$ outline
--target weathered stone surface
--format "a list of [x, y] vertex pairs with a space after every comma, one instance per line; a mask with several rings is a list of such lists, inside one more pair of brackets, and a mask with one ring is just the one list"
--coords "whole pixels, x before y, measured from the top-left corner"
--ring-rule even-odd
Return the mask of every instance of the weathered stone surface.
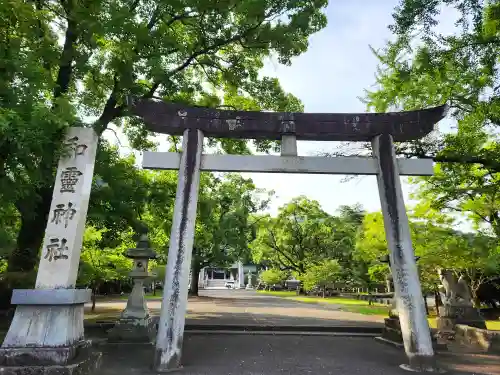
[[49, 348], [60, 347], [70, 347], [75, 345], [83, 339], [84, 335], [83, 321], [84, 315], [84, 304], [76, 305], [20, 305], [16, 307], [16, 311], [1, 348], [22, 348], [45, 347]]
[[[401, 328], [399, 318], [395, 317], [390, 317], [385, 319], [384, 327], [381, 338], [384, 342], [392, 344], [399, 347], [403, 346], [403, 340]], [[434, 350], [447, 350], [446, 345], [445, 345], [434, 337], [431, 337]], [[422, 362], [426, 367], [428, 363], [428, 358], [423, 356]], [[411, 366], [415, 366], [415, 363], [419, 363], [417, 358]]]
[[0, 349], [0, 374], [5, 375], [78, 375], [91, 374], [100, 367], [102, 353], [93, 348], [90, 341], [86, 340], [82, 340], [77, 345], [65, 347], [38, 347], [4, 348]]
[[437, 332], [435, 336], [436, 340], [441, 344], [446, 345], [455, 339], [455, 332], [454, 330], [455, 324], [454, 320], [449, 318], [443, 317], [438, 317], [436, 321], [437, 323]]
[[20, 366], [0, 366], [0, 374], [3, 375], [88, 375], [95, 373], [99, 368], [101, 364], [102, 353], [94, 351], [82, 356], [76, 358], [64, 365], [48, 365], [44, 366], [38, 365], [32, 365], [28, 364]]
[[0, 348], [0, 364], [10, 366], [37, 365], [41, 366], [52, 365], [65, 365], [71, 362], [76, 357], [85, 357], [85, 353], [91, 353], [91, 342], [87, 340], [82, 340], [74, 345], [69, 346], [49, 347], [18, 347]]
[[119, 320], [115, 325], [108, 333], [110, 342], [152, 342], [155, 328], [150, 317], [148, 307], [145, 299], [143, 283], [145, 279], [151, 275], [148, 271], [148, 260], [156, 258], [156, 254], [151, 247], [149, 240], [146, 233], [142, 233], [135, 249], [128, 249], [125, 255], [134, 260], [134, 265], [132, 271], [128, 274], [134, 280], [134, 285], [131, 293], [128, 298], [126, 307]]
[[402, 336], [400, 323], [399, 318], [395, 317], [390, 317], [385, 319], [384, 329], [383, 330], [382, 337], [387, 340], [394, 342], [394, 343], [403, 344], [403, 340]]
[[91, 299], [91, 289], [15, 289], [13, 293], [11, 301], [12, 305], [62, 305], [83, 304], [89, 302]]
[[181, 163], [179, 171], [173, 219], [169, 245], [168, 259], [164, 285], [168, 286], [164, 291], [158, 330], [154, 363], [154, 368], [161, 372], [168, 371], [179, 367], [182, 350], [187, 302], [189, 278], [193, 245], [200, 176], [200, 165], [203, 146], [203, 135], [201, 131], [193, 129], [189, 129], [184, 131]]
[[439, 307], [440, 318], [438, 318], [438, 323], [443, 327], [449, 326], [451, 324], [455, 325], [458, 324], [466, 325], [482, 329], [486, 329], [486, 325], [485, 321], [478, 310], [472, 306], [462, 305], [447, 305]]
[[108, 342], [133, 342], [142, 343], [153, 342], [156, 332], [156, 324], [154, 320], [149, 317], [145, 319], [127, 319], [123, 318], [118, 321], [113, 328], [108, 331]]
[[415, 111], [387, 113], [314, 113], [267, 112], [222, 110], [210, 108], [192, 107], [187, 107], [180, 104], [144, 99], [136, 99], [130, 97], [129, 102], [132, 112], [143, 118], [148, 129], [156, 132], [177, 135], [182, 135], [185, 129], [199, 129], [208, 137], [215, 137], [257, 139], [281, 139], [282, 135], [294, 135], [297, 140], [346, 141], [369, 141], [379, 134], [392, 134], [396, 141], [402, 141], [421, 138], [433, 130], [435, 124], [446, 115], [447, 107], [443, 106]]
[[455, 326], [455, 340], [464, 345], [491, 353], [500, 353], [500, 331], [493, 331], [459, 324]]
[[82, 243], [91, 189], [98, 138], [92, 128], [81, 128], [71, 127], [64, 141], [68, 148], [68, 153], [61, 156], [59, 163], [53, 190], [52, 201], [48, 218], [36, 282], [36, 289], [60, 289], [74, 288], [77, 277]]
[[97, 366], [99, 354], [91, 354], [90, 345], [84, 338], [83, 320], [84, 316], [84, 304], [88, 299], [89, 291], [79, 291], [74, 289], [77, 277], [84, 230], [93, 176], [98, 137], [92, 128], [71, 127], [64, 139], [65, 151], [59, 161], [36, 281], [36, 291], [15, 291], [13, 301], [17, 306], [12, 322], [0, 350], [0, 363], [4, 366], [0, 372], [4, 374], [81, 374]]
[[389, 251], [391, 272], [394, 280], [395, 296], [405, 351], [410, 361], [417, 357], [422, 357], [423, 362], [434, 355], [432, 341], [427, 320], [427, 316], [420, 284], [408, 220], [401, 185], [399, 173], [395, 160], [393, 137], [388, 134], [380, 134], [372, 140], [373, 155], [377, 160], [379, 168], [377, 179], [386, 235]]

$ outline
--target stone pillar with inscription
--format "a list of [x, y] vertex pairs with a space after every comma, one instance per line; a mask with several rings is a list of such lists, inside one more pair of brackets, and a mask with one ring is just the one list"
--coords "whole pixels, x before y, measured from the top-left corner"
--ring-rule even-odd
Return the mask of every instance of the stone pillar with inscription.
[[193, 245], [200, 176], [200, 168], [203, 145], [203, 135], [201, 131], [194, 129], [186, 129], [183, 134], [183, 149], [179, 169], [178, 180], [170, 239], [167, 265], [164, 286], [164, 291], [156, 344], [154, 363], [154, 369], [162, 373], [181, 367], [181, 359], [188, 291], [189, 277]]
[[84, 304], [90, 300], [90, 291], [75, 288], [94, 168], [98, 138], [92, 128], [70, 128], [64, 139], [66, 149], [59, 161], [48, 220], [39, 265], [35, 290], [13, 290], [12, 304], [17, 305], [14, 317], [0, 349], [0, 373], [5, 374], [65, 374], [89, 372], [98, 368], [101, 354], [91, 350], [90, 343], [84, 339], [83, 321], [84, 317]]
[[404, 202], [392, 136], [388, 134], [382, 134], [375, 137], [372, 143], [373, 153], [378, 165], [378, 171], [377, 178], [386, 235], [390, 256], [390, 264], [394, 282], [394, 290], [404, 347], [410, 363], [401, 365], [405, 369], [415, 371], [427, 371], [432, 372], [437, 371], [434, 358], [434, 352], [423, 298], [412, 243], [407, 215]]

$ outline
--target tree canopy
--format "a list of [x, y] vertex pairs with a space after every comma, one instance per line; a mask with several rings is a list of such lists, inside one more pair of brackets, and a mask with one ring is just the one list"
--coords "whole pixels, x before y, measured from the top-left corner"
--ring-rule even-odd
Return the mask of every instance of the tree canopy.
[[[490, 234], [499, 235], [499, 205], [498, 200], [500, 164], [498, 129], [500, 125], [500, 92], [498, 64], [500, 53], [500, 5], [496, 2], [475, 2], [460, 0], [427, 2], [404, 0], [394, 13], [394, 24], [390, 27], [396, 39], [383, 49], [375, 52], [380, 61], [376, 90], [367, 91], [366, 100], [369, 108], [383, 111], [393, 107], [400, 109], [415, 109], [446, 103], [450, 106], [449, 119], [453, 129], [443, 132], [435, 132], [421, 141], [398, 144], [398, 153], [410, 157], [433, 158], [438, 163], [435, 176], [413, 179], [419, 187], [418, 197], [430, 200], [433, 208], [466, 214], [480, 229], [487, 230]], [[449, 17], [457, 13], [455, 33], [440, 33], [440, 17]]]
[[[135, 150], [155, 148], [155, 143], [137, 118], [128, 116], [125, 99], [127, 95], [207, 106], [227, 105], [241, 109], [301, 111], [303, 107], [298, 99], [283, 91], [276, 78], [259, 76], [265, 58], [272, 57], [284, 64], [289, 64], [292, 58], [306, 51], [309, 37], [327, 24], [323, 10], [327, 0], [315, 0], [306, 2], [266, 0], [252, 1], [146, 1], [142, 0], [116, 1], [72, 0], [27, 2], [12, 0], [0, 10], [5, 25], [0, 33], [0, 42], [4, 57], [0, 71], [0, 183], [2, 206], [14, 205], [20, 216], [20, 228], [8, 266], [11, 271], [31, 271], [36, 263], [36, 254], [41, 245], [47, 215], [50, 205], [55, 168], [61, 148], [60, 143], [67, 126], [92, 126], [99, 136], [112, 124], [120, 128]], [[217, 145], [227, 152], [240, 153], [249, 151], [245, 141], [209, 140], [209, 145]], [[124, 210], [115, 199], [105, 209], [116, 213]], [[272, 142], [260, 142], [257, 149], [264, 150], [277, 145]], [[133, 226], [127, 214], [116, 224]], [[169, 137], [173, 143], [179, 140]]]
[[[265, 59], [272, 58], [286, 65], [307, 50], [309, 37], [326, 26], [325, 0], [298, 1], [286, 0], [190, 0], [160, 1], [134, 0], [118, 1], [72, 0], [27, 2], [12, 0], [0, 7], [1, 18], [5, 21], [0, 33], [0, 146], [0, 261], [2, 286], [12, 287], [33, 279], [51, 202], [55, 168], [62, 151], [61, 140], [69, 125], [92, 127], [100, 137], [78, 282], [95, 287], [109, 280], [124, 279], [129, 262], [121, 255], [125, 248], [135, 246], [137, 232], [146, 224], [150, 239], [160, 258], [151, 267], [164, 273], [167, 260], [171, 220], [178, 174], [172, 171], [152, 172], [138, 169], [134, 155], [126, 155], [102, 137], [104, 132], [121, 131], [133, 150], [155, 150], [159, 140], [146, 131], [140, 119], [129, 115], [125, 98], [130, 95], [192, 105], [266, 111], [303, 111], [301, 100], [284, 91], [276, 78], [260, 75]], [[435, 176], [413, 179], [419, 203], [410, 214], [412, 235], [423, 285], [429, 291], [437, 284], [435, 267], [445, 267], [468, 276], [473, 292], [499, 273], [500, 202], [498, 198], [500, 166], [500, 90], [498, 70], [500, 51], [500, 4], [462, 0], [421, 1], [403, 0], [394, 12], [393, 40], [376, 53], [380, 63], [375, 90], [367, 91], [364, 98], [370, 110], [415, 109], [448, 103], [451, 109], [449, 119], [455, 128], [443, 133], [436, 131], [422, 140], [397, 144], [398, 156], [432, 158], [437, 162]], [[388, 252], [380, 212], [365, 212], [361, 206], [342, 206], [336, 213], [327, 213], [317, 202], [301, 195], [280, 208], [276, 217], [264, 212], [272, 196], [241, 175], [202, 173], [192, 266], [194, 283], [201, 268], [208, 266], [229, 267], [235, 260], [252, 260], [272, 267], [261, 278], [278, 282], [291, 275], [303, 280], [308, 288], [334, 283], [371, 288], [373, 284], [383, 283], [389, 268], [379, 259]], [[207, 139], [205, 145], [219, 152], [247, 154], [253, 151], [279, 150], [279, 141]], [[458, 15], [455, 34], [439, 34], [439, 13], [448, 7], [455, 8]], [[452, 213], [461, 213], [474, 224], [474, 233], [459, 232]], [[167, 136], [170, 148], [179, 152], [180, 137]]]

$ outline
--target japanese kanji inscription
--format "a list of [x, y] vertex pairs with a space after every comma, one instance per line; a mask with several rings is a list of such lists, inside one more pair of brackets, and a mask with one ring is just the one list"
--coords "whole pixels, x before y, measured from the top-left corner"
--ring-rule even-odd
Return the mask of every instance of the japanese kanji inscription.
[[65, 142], [65, 146], [70, 148], [71, 151], [72, 149], [72, 156], [76, 158], [79, 155], [84, 155], [85, 151], [87, 150], [88, 146], [84, 144], [79, 144], [79, 138], [76, 136], [69, 139]]
[[39, 270], [36, 283], [36, 288], [47, 288], [74, 287], [76, 280], [91, 187], [98, 139], [92, 128], [70, 128], [62, 145], [70, 152], [63, 153], [60, 159], [54, 188], [52, 202], [48, 219]]
[[57, 204], [56, 206], [57, 208], [53, 210], [53, 215], [50, 223], [55, 223], [56, 225], [60, 224], [64, 224], [64, 227], [67, 228], [69, 223], [74, 217], [76, 213], [76, 209], [74, 207], [73, 203], [69, 202], [67, 205], [63, 204]]
[[46, 254], [44, 258], [51, 262], [60, 259], [68, 259], [68, 255], [66, 254], [68, 250], [68, 246], [66, 245], [67, 241], [64, 237], [60, 240], [59, 238], [51, 238], [49, 245], [46, 246]]
[[61, 174], [61, 185], [60, 192], [62, 193], [66, 192], [73, 193], [75, 192], [75, 186], [78, 182], [80, 177], [83, 173], [79, 171], [76, 167], [66, 167], [66, 168]]

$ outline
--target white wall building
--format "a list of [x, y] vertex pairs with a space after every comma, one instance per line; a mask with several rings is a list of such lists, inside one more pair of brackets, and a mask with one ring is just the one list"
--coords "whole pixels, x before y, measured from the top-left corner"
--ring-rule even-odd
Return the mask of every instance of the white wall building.
[[228, 268], [214, 267], [206, 267], [201, 270], [199, 277], [199, 288], [211, 289], [226, 288], [226, 282], [234, 283], [235, 289], [245, 288], [245, 276], [250, 272], [255, 275], [257, 271], [257, 267], [251, 264], [245, 265], [240, 261], [238, 261]]

